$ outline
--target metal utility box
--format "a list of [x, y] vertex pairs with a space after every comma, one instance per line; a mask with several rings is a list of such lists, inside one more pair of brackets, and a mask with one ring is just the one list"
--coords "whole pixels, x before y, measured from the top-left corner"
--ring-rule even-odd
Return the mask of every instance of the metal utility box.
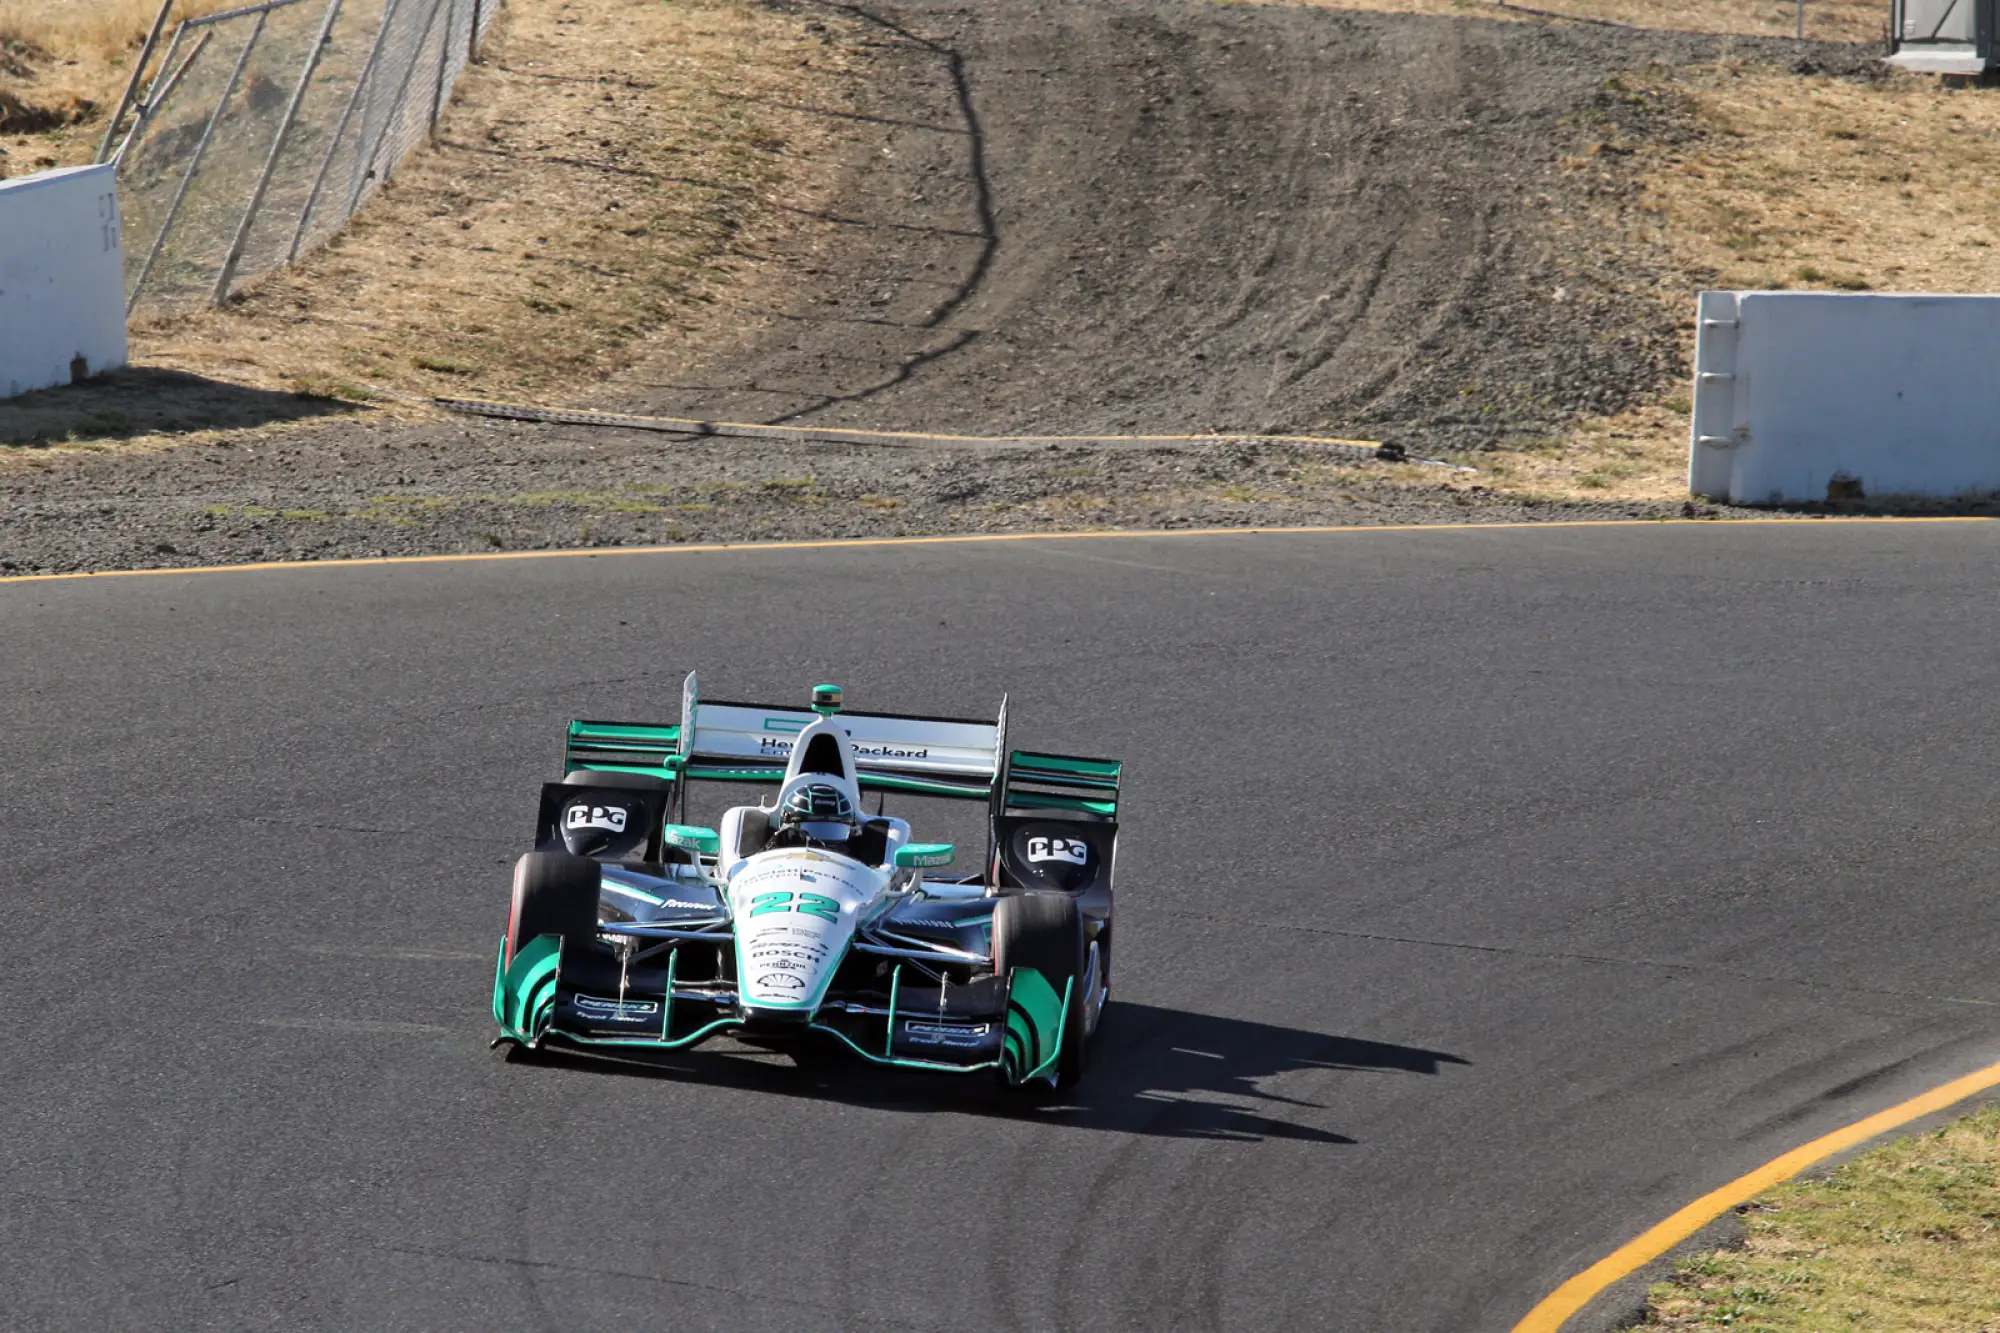
[[123, 256], [114, 168], [107, 165], [57, 169], [0, 182], [0, 400], [124, 366], [129, 356], [123, 297]]
[[1993, 55], [1996, 0], [1891, 0], [1891, 53], [1889, 63], [1914, 72], [1947, 75], [1982, 75], [1995, 66]]

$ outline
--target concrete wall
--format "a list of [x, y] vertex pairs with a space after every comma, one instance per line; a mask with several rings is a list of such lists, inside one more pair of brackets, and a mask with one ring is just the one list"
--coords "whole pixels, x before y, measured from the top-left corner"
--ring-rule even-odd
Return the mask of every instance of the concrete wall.
[[71, 381], [75, 373], [94, 374], [125, 365], [127, 359], [123, 259], [113, 168], [109, 165], [53, 170], [0, 183], [0, 399]]
[[1942, 497], [2000, 491], [2000, 297], [1759, 292], [1701, 293], [1690, 467], [1690, 491], [1741, 504], [1789, 503], [1900, 495]]

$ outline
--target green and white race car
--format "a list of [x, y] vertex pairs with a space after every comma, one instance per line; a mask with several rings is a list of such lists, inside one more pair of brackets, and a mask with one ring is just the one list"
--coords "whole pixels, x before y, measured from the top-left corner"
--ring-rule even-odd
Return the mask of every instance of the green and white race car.
[[[1079, 1081], [1109, 996], [1120, 763], [1009, 749], [1005, 701], [995, 722], [844, 711], [839, 687], [815, 686], [810, 708], [701, 702], [694, 675], [687, 677], [679, 724], [571, 723], [563, 779], [543, 786], [534, 850], [519, 861], [495, 975], [493, 1012], [510, 1055], [561, 1046], [628, 1053], [688, 1048], [720, 1034], [792, 1052], [802, 1063], [832, 1049], [880, 1066], [991, 1075], [1009, 1086], [1067, 1087]], [[917, 842], [907, 821], [863, 808], [866, 792], [957, 798], [986, 804], [987, 848], [978, 875], [945, 875], [957, 852], [950, 843]], [[770, 803], [729, 807], [713, 829], [681, 822], [691, 783], [763, 783]]]

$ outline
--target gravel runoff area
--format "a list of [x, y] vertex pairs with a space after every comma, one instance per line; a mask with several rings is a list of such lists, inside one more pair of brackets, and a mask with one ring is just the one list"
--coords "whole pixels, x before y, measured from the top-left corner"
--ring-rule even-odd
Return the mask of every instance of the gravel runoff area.
[[[814, 215], [837, 222], [842, 243], [780, 246], [755, 298], [601, 388], [597, 406], [708, 419], [968, 433], [1306, 433], [1378, 440], [1478, 464], [1478, 449], [1640, 402], [1679, 372], [1679, 344], [1656, 296], [1666, 262], [1618, 223], [1631, 201], [1616, 164], [1619, 135], [1673, 131], [1671, 109], [1618, 90], [1617, 72], [1717, 57], [1717, 39], [1613, 29], [1166, 0], [1033, 0], [975, 8], [911, 2], [834, 8], [868, 28], [871, 72], [830, 119], [844, 193]], [[166, 450], [15, 451], [0, 473], [0, 573], [583, 545], [1115, 526], [1151, 527], [1677, 516], [1725, 512], [1696, 505], [1546, 502], [1489, 494], [1459, 475], [1350, 460], [1307, 446], [1210, 440], [1140, 446], [869, 446], [704, 439], [454, 418], [404, 422], [366, 411], [358, 417], [194, 441]], [[1733, 57], [1791, 62], [1800, 48], [1735, 39]], [[1861, 61], [1851, 48], [1817, 48], [1819, 61]]]
[[1156, 528], [1644, 517], [1723, 512], [1697, 506], [1567, 505], [1506, 502], [1429, 483], [1413, 465], [1331, 463], [1315, 448], [1220, 441], [1168, 445], [950, 449], [736, 441], [681, 443], [648, 433], [484, 423], [446, 427], [338, 424], [304, 439], [282, 437], [126, 458], [94, 457], [75, 476], [91, 483], [57, 488], [0, 477], [8, 511], [0, 574], [467, 551], [1120, 527]]

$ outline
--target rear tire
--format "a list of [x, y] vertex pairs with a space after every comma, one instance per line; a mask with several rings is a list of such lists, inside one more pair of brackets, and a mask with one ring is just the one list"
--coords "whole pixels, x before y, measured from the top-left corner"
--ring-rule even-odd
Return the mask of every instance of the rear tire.
[[1087, 1037], [1083, 1004], [1086, 982], [1084, 929], [1076, 900], [1067, 894], [1033, 892], [1005, 895], [994, 901], [993, 934], [996, 975], [1004, 977], [1016, 966], [1037, 969], [1060, 996], [1067, 983], [1070, 995], [1064, 1012], [1061, 1048], [1056, 1067], [1058, 1088], [1072, 1088], [1081, 1080], [1087, 1068]]
[[567, 959], [575, 959], [585, 950], [594, 950], [598, 934], [601, 870], [596, 861], [562, 852], [533, 852], [517, 861], [507, 933], [507, 957], [510, 964], [522, 946], [543, 933], [561, 937]]

